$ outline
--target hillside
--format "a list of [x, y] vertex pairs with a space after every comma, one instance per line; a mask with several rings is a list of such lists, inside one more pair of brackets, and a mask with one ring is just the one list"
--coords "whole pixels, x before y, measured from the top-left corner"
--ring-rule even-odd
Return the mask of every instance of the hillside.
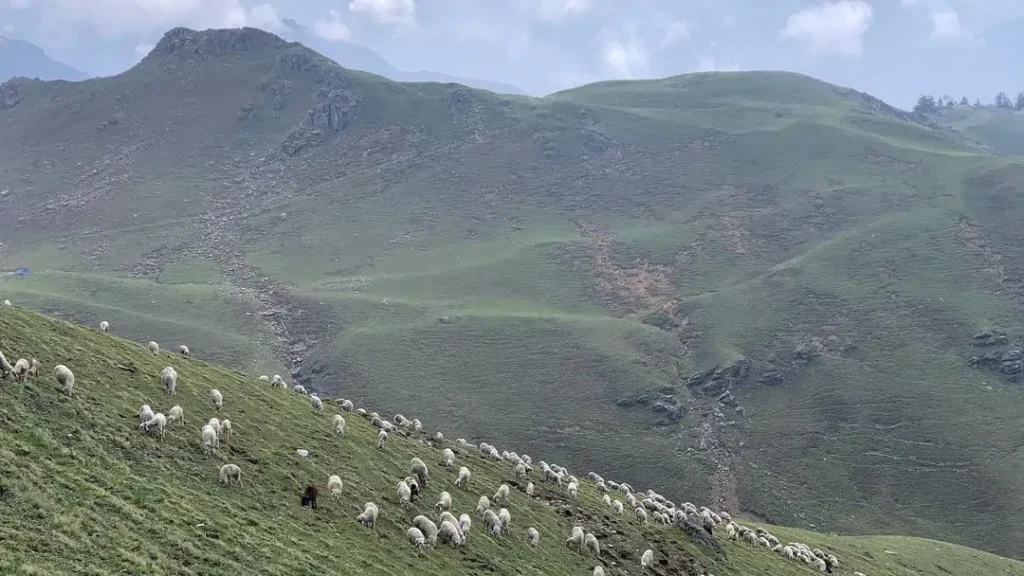
[[1020, 156], [1024, 156], [1024, 115], [1015, 111], [989, 106], [982, 107], [944, 108], [931, 117], [938, 123], [961, 133], [998, 154]]
[[39, 47], [26, 41], [0, 36], [0, 83], [15, 77], [39, 78], [46, 80], [81, 80], [87, 77], [85, 73], [75, 69], [46, 55]]
[[198, 356], [254, 373], [279, 373], [311, 389], [445, 423], [450, 437], [495, 438], [574, 468], [634, 476], [634, 483], [797, 528], [851, 534], [913, 534], [1019, 557], [1024, 534], [1024, 404], [1019, 357], [1024, 256], [1018, 197], [1024, 168], [1016, 158], [991, 156], [952, 130], [936, 130], [864, 94], [794, 74], [763, 72], [688, 75], [656, 81], [599, 83], [539, 99], [501, 96], [452, 84], [401, 84], [342, 68], [303, 47], [253, 29], [200, 32], [176, 28], [139, 65], [119, 76], [71, 84], [15, 80], [0, 87], [0, 155], [0, 271], [28, 267], [31, 277], [0, 276], [0, 298], [91, 326], [107, 319], [116, 333], [136, 341], [187, 341]]
[[[469, 466], [473, 475], [465, 490], [452, 486], [455, 474], [439, 465], [442, 446], [424, 440], [448, 422], [427, 420], [423, 434], [391, 434], [386, 453], [375, 450], [376, 431], [366, 418], [347, 412], [344, 436], [333, 435], [329, 426], [337, 404], [328, 400], [323, 415], [314, 412], [307, 397], [272, 387], [254, 377], [165, 351], [154, 357], [139, 344], [9, 307], [0, 307], [0, 347], [8, 358], [36, 357], [44, 364], [40, 376], [23, 384], [8, 377], [0, 386], [0, 496], [5, 512], [0, 518], [0, 570], [5, 574], [251, 574], [257, 565], [260, 574], [510, 574], [589, 574], [596, 563], [604, 566], [608, 575], [639, 574], [639, 556], [648, 546], [657, 552], [653, 574], [695, 574], [788, 576], [814, 573], [798, 561], [786, 559], [769, 550], [727, 540], [718, 527], [722, 555], [694, 543], [678, 526], [641, 526], [631, 515], [611, 513], [594, 483], [584, 478], [578, 498], [569, 498], [557, 486], [534, 477], [538, 491], [529, 498], [507, 464], [485, 460], [475, 448], [457, 451], [456, 466]], [[1024, 564], [946, 543], [902, 537], [839, 537], [763, 525], [784, 542], [796, 540], [839, 556], [838, 574], [866, 573], [875, 576], [1024, 575]], [[489, 536], [476, 514], [467, 544], [457, 550], [441, 545], [418, 556], [403, 536], [415, 515], [439, 516], [433, 505], [443, 489], [452, 492], [455, 515], [473, 511], [479, 495], [492, 495], [503, 482], [513, 487], [508, 505], [512, 520], [508, 536]], [[137, 412], [144, 402], [165, 413], [173, 403], [184, 408], [185, 424], [169, 427], [163, 440], [139, 433]], [[422, 458], [431, 470], [429, 484], [409, 508], [399, 508], [394, 491], [413, 456]], [[200, 427], [211, 417], [232, 420], [232, 434], [213, 455], [205, 456], [199, 445]], [[573, 525], [582, 525], [604, 543], [600, 559], [568, 549], [564, 543]], [[77, 376], [73, 396], [63, 396], [51, 374], [56, 363], [66, 363]], [[223, 463], [236, 463], [244, 470], [242, 487], [219, 485], [216, 472]], [[362, 527], [354, 520], [366, 500], [376, 502], [381, 510], [375, 530]], [[317, 481], [322, 491], [316, 512], [297, 505], [303, 485]], [[176, 396], [168, 397], [159, 382], [159, 372], [170, 364], [180, 373]], [[338, 474], [345, 484], [340, 501], [332, 501], [322, 490], [330, 474]], [[539, 529], [540, 545], [529, 549], [525, 536], [528, 526]], [[210, 404], [209, 390], [220, 389], [225, 403], [219, 412]], [[297, 447], [310, 451], [305, 459], [296, 454]], [[452, 438], [442, 444], [457, 449]]]

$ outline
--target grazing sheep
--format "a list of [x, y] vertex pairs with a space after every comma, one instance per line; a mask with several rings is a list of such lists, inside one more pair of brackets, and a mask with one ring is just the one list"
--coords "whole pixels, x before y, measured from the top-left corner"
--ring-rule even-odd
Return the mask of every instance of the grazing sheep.
[[293, 386], [292, 391], [298, 394], [305, 395], [307, 395], [307, 391], [304, 386], [300, 385], [296, 384], [298, 385]]
[[362, 416], [366, 417], [367, 415], [366, 409], [360, 408], [356, 410], [356, 413]]
[[27, 380], [31, 367], [31, 365], [27, 359], [21, 358], [13, 366], [12, 372], [16, 379], [23, 383]]
[[601, 566], [595, 566], [594, 570], [593, 568], [592, 576], [605, 576], [605, 572]]
[[530, 527], [527, 532], [527, 536], [528, 542], [531, 546], [537, 546], [539, 543], [540, 535], [536, 528]]
[[301, 497], [301, 506], [310, 508], [313, 510], [317, 509], [318, 487], [313, 483], [309, 483], [305, 488]]
[[449, 544], [454, 547], [463, 544], [463, 536], [456, 524], [447, 520], [441, 523], [438, 535], [438, 539], [443, 543]]
[[425, 536], [428, 544], [432, 546], [435, 544], [438, 536], [438, 529], [435, 523], [424, 515], [418, 515], [413, 520], [413, 525], [419, 529]]
[[815, 558], [812, 563], [819, 571], [826, 572], [827, 570], [827, 564], [823, 559], [819, 558]]
[[600, 546], [598, 541], [596, 537], [590, 533], [586, 533], [584, 541], [584, 547], [588, 550], [594, 553], [595, 555], [600, 556]]
[[471, 517], [468, 514], [464, 513], [459, 516], [459, 527], [465, 539], [468, 535], [472, 525]]
[[99, 325], [101, 332], [107, 333], [106, 332], [108, 331], [109, 327], [109, 322], [105, 321], [101, 321], [100, 325]]
[[182, 407], [178, 405], [174, 405], [169, 411], [168, 416], [168, 423], [175, 423], [183, 425], [186, 424], [185, 416]]
[[159, 345], [156, 341], [151, 341], [146, 345], [149, 350], [153, 355], [157, 355], [159, 352]]
[[219, 410], [222, 408], [223, 402], [223, 397], [219, 390], [213, 389], [210, 393], [210, 398], [215, 407]]
[[503, 531], [507, 533], [510, 522], [510, 515], [509, 511], [505, 508], [501, 508], [498, 513], [498, 517], [502, 524]]
[[382, 451], [386, 451], [388, 435], [386, 431], [380, 430], [377, 436], [377, 449]]
[[167, 366], [162, 370], [160, 378], [166, 393], [170, 395], [176, 395], [176, 390], [177, 372], [172, 366]]
[[621, 514], [623, 511], [623, 505], [621, 501], [617, 500], [613, 500], [611, 505], [613, 509], [616, 513]]
[[161, 413], [157, 413], [150, 419], [140, 425], [140, 431], [147, 433], [151, 433], [155, 432], [162, 439], [164, 435], [164, 431], [167, 423], [166, 417]]
[[466, 466], [461, 467], [457, 478], [454, 482], [455, 486], [459, 487], [464, 488], [470, 479], [471, 475], [470, 471]]
[[7, 307], [13, 306], [10, 300], [9, 299], [6, 299], [3, 301], [3, 305]]
[[220, 432], [221, 424], [220, 420], [214, 417], [209, 420], [207, 424], [213, 428], [218, 435], [219, 438]]
[[478, 501], [478, 504], [475, 511], [478, 515], [483, 516], [490, 508], [490, 503], [489, 499], [485, 496], [481, 496]]
[[439, 524], [444, 523], [442, 522], [448, 521], [452, 523], [457, 526], [459, 523], [457, 518], [451, 512], [446, 510], [442, 512], [439, 516]]
[[233, 481], [237, 482], [238, 486], [242, 487], [242, 475], [240, 467], [234, 464], [225, 464], [220, 468], [219, 475], [219, 481], [222, 483], [229, 484]]
[[371, 421], [371, 426], [372, 426], [380, 430], [384, 430], [384, 421], [378, 416], [372, 416]]
[[347, 412], [354, 412], [354, 404], [349, 400], [345, 400], [340, 403], [341, 409]]
[[287, 388], [281, 376], [277, 374], [274, 374], [272, 380], [271, 387], [274, 388], [278, 387], [283, 388]]
[[448, 491], [443, 491], [440, 495], [438, 503], [437, 502], [436, 507], [440, 510], [449, 511], [452, 507], [452, 500], [451, 496]]
[[404, 506], [408, 505], [411, 501], [412, 493], [410, 488], [408, 484], [404, 481], [399, 481], [397, 485], [397, 495], [400, 505]]
[[527, 496], [531, 497], [534, 495], [535, 487], [533, 482], [529, 482], [527, 485], [525, 492], [526, 492]]
[[144, 404], [140, 409], [139, 415], [140, 419], [140, 424], [152, 419], [155, 414], [154, 412], [148, 404]]
[[311, 405], [317, 413], [323, 413], [323, 403], [321, 399], [315, 394], [310, 396]]
[[578, 526], [574, 526], [572, 529], [571, 536], [566, 541], [566, 545], [570, 547], [575, 547], [582, 552], [585, 538], [584, 532], [582, 528]]
[[5, 378], [13, 371], [13, 367], [7, 360], [4, 356], [2, 352], [0, 352], [0, 379]]
[[205, 453], [212, 454], [215, 449], [219, 448], [219, 442], [217, 430], [209, 424], [203, 426], [201, 434], [201, 445]]
[[751, 545], [758, 545], [758, 537], [754, 531], [749, 530], [742, 534], [744, 541]]
[[646, 571], [646, 569], [652, 565], [654, 559], [654, 555], [652, 549], [646, 549], [642, 555], [641, 560], [641, 572]]
[[232, 432], [232, 424], [230, 420], [225, 419], [220, 423], [219, 434], [219, 438], [226, 441], [229, 440]]
[[359, 523], [365, 527], [375, 527], [375, 523], [379, 512], [378, 508], [373, 502], [366, 502], [364, 506], [363, 512], [356, 518]]
[[65, 365], [56, 365], [54, 372], [57, 383], [61, 385], [62, 390], [67, 396], [72, 397], [75, 380], [74, 374]]
[[487, 510], [484, 515], [483, 521], [488, 527], [489, 532], [493, 535], [498, 536], [502, 533], [503, 527], [500, 518], [491, 510]]
[[269, 381], [269, 377], [266, 375], [263, 375], [259, 376], [258, 380], [266, 382], [267, 381]]
[[574, 482], [570, 482], [567, 486], [566, 490], [569, 497], [576, 498], [578, 494], [578, 484]]
[[419, 553], [427, 545], [426, 540], [422, 532], [417, 527], [410, 527], [406, 533], [408, 539]]
[[327, 485], [327, 489], [332, 500], [340, 500], [343, 488], [343, 483], [339, 476], [335, 475], [331, 475], [328, 480]]
[[440, 443], [444, 441], [444, 437], [442, 433], [439, 431], [435, 433], [434, 437], [434, 441], [438, 443]]
[[345, 425], [346, 423], [344, 418], [339, 414], [338, 414], [333, 417], [332, 422], [333, 431], [340, 435], [344, 434]]
[[412, 424], [413, 429], [418, 432], [422, 430], [422, 423], [417, 419], [413, 419]]
[[507, 503], [509, 496], [510, 490], [508, 484], [501, 484], [494, 496], [494, 501], [497, 503]]
[[33, 358], [30, 363], [30, 367], [27, 374], [28, 377], [34, 378], [38, 376], [38, 372], [42, 365], [37, 359]]
[[189, 348], [185, 345], [180, 345], [178, 349], [179, 354], [184, 358], [188, 358], [190, 354], [190, 352]]
[[643, 526], [648, 524], [648, 515], [645, 509], [641, 507], [637, 507], [635, 510], [635, 514], [636, 520], [640, 522]]
[[450, 469], [453, 467], [455, 458], [454, 452], [449, 448], [445, 448], [442, 454], [442, 463], [446, 469]]
[[428, 486], [429, 476], [429, 472], [426, 464], [418, 457], [413, 457], [410, 462], [410, 472], [416, 476], [419, 481], [419, 484], [424, 488]]

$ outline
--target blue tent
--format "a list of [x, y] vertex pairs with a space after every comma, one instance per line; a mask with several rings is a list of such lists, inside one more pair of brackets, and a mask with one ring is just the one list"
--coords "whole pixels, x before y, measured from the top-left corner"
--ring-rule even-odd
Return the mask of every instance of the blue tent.
[[14, 275], [18, 277], [26, 277], [30, 275], [31, 274], [29, 269], [27, 268], [19, 268], [15, 270]]

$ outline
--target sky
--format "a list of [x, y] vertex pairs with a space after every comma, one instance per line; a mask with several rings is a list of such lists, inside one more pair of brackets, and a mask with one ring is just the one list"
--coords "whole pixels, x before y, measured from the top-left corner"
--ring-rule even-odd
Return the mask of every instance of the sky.
[[55, 58], [93, 75], [114, 75], [133, 65], [172, 27], [210, 28], [252, 26], [285, 35], [290, 29], [282, 21], [291, 19], [310, 29], [320, 42], [353, 43], [368, 47], [399, 70], [427, 70], [508, 83], [537, 96], [599, 80], [653, 78], [693, 72], [772, 69], [796, 71], [873, 94], [897, 106], [909, 107], [920, 93], [992, 100], [998, 90], [1013, 94], [1024, 89], [1024, 66], [1014, 52], [1024, 52], [1024, 0], [0, 0], [0, 34], [32, 41]]

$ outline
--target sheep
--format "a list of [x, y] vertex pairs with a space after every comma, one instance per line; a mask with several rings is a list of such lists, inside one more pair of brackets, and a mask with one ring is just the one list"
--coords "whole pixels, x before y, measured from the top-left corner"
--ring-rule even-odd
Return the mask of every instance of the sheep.
[[236, 481], [239, 487], [242, 487], [242, 475], [240, 467], [234, 464], [225, 464], [220, 468], [219, 475], [219, 481], [222, 483], [229, 484], [233, 481]]
[[446, 510], [439, 515], [439, 519], [438, 523], [440, 524], [446, 521], [453, 522], [457, 527], [459, 523], [457, 518], [450, 511]]
[[412, 524], [420, 530], [425, 535], [427, 542], [431, 546], [435, 544], [438, 536], [438, 529], [435, 523], [424, 515], [418, 515], [413, 520]]
[[65, 365], [57, 365], [54, 370], [54, 374], [58, 384], [60, 384], [64, 393], [68, 396], [72, 396], [75, 380], [74, 374]]
[[179, 346], [178, 351], [180, 355], [184, 358], [188, 358], [190, 354], [190, 350], [187, 346], [183, 344]]
[[412, 493], [410, 488], [408, 484], [404, 480], [398, 482], [397, 487], [397, 495], [400, 505], [404, 506], [408, 505], [411, 501]]
[[151, 407], [147, 404], [144, 404], [140, 409], [139, 415], [140, 419], [140, 424], [152, 419], [155, 414]]
[[354, 404], [349, 400], [345, 400], [340, 403], [340, 407], [343, 411], [350, 412], [354, 412]]
[[470, 479], [471, 475], [470, 470], [464, 466], [460, 468], [458, 476], [454, 483], [456, 487], [464, 488]]
[[34, 378], [38, 376], [39, 369], [41, 368], [41, 363], [37, 359], [33, 358], [30, 363], [30, 366], [27, 375], [29, 377]]
[[201, 445], [205, 453], [212, 454], [215, 449], [219, 447], [218, 433], [217, 433], [216, 429], [209, 424], [203, 426], [201, 434]]
[[106, 332], [108, 331], [109, 327], [109, 322], [105, 321], [101, 321], [99, 325], [101, 332], [107, 333]]
[[262, 375], [257, 379], [260, 381], [265, 382], [269, 381], [269, 377], [266, 375]]
[[323, 403], [319, 396], [314, 393], [310, 397], [310, 401], [313, 408], [317, 413], [323, 413]]
[[344, 434], [345, 425], [346, 423], [344, 418], [340, 414], [336, 414], [332, 420], [332, 427], [334, 432], [340, 435]]
[[437, 502], [436, 507], [440, 510], [449, 511], [452, 507], [452, 499], [450, 494], [446, 491], [442, 491], [440, 495], [438, 503]]
[[438, 538], [444, 543], [454, 546], [458, 546], [463, 544], [463, 537], [458, 527], [452, 522], [447, 520], [442, 522], [438, 534]]
[[478, 504], [476, 508], [476, 513], [482, 517], [490, 508], [490, 503], [489, 499], [485, 496], [481, 496], [478, 501]]
[[493, 535], [497, 536], [501, 534], [503, 529], [501, 519], [491, 509], [484, 512], [484, 522], [488, 527], [489, 532]]
[[219, 410], [222, 408], [223, 402], [223, 397], [220, 391], [216, 389], [212, 389], [210, 393], [210, 398], [215, 407]]
[[328, 480], [327, 485], [327, 489], [332, 500], [340, 500], [343, 488], [343, 483], [339, 476], [335, 475], [331, 475]]
[[22, 358], [22, 359], [17, 360], [12, 369], [12, 372], [16, 379], [24, 383], [28, 376], [31, 365], [27, 359]]
[[507, 533], [510, 523], [510, 515], [509, 511], [505, 508], [501, 508], [498, 513], [498, 517], [502, 524], [503, 531]]
[[529, 482], [527, 485], [525, 492], [526, 492], [527, 496], [531, 497], [534, 495], [535, 487], [533, 482]]
[[164, 431], [166, 426], [167, 420], [165, 416], [161, 413], [157, 413], [150, 419], [140, 425], [140, 431], [147, 433], [155, 432], [162, 439], [164, 435]]
[[742, 534], [743, 539], [750, 545], [758, 545], [758, 538], [755, 532], [749, 530]]
[[539, 543], [540, 535], [537, 529], [533, 527], [529, 527], [527, 533], [527, 537], [528, 543], [532, 546], [537, 546]]
[[313, 483], [308, 483], [301, 497], [301, 506], [308, 507], [313, 510], [317, 509], [318, 487]]
[[645, 509], [641, 507], [637, 507], [635, 510], [635, 515], [636, 519], [640, 524], [644, 525], [648, 525], [648, 517], [647, 513]]
[[5, 299], [3, 302], [3, 306], [7, 307], [11, 307], [12, 305], [11, 301], [9, 299]]
[[454, 452], [449, 448], [445, 448], [442, 454], [442, 463], [446, 469], [450, 469], [453, 467], [455, 458]]
[[780, 553], [785, 557], [790, 559], [794, 559], [796, 555], [793, 547], [788, 545], [783, 547]]
[[494, 501], [498, 503], [507, 503], [509, 496], [510, 489], [507, 484], [501, 484], [494, 496]]
[[472, 525], [471, 517], [468, 514], [464, 513], [459, 516], [459, 528], [463, 534], [463, 538], [467, 537]]
[[593, 568], [592, 576], [605, 576], [605, 572], [601, 566], [595, 566], [594, 570]]
[[614, 512], [618, 514], [622, 514], [624, 508], [622, 502], [618, 500], [613, 500], [611, 505]]
[[522, 478], [527, 475], [527, 471], [525, 465], [521, 462], [516, 464], [514, 468], [514, 473], [517, 478]]
[[815, 558], [812, 563], [819, 571], [823, 572], [827, 572], [827, 564], [823, 559], [819, 558]]
[[271, 387], [273, 388], [277, 387], [286, 388], [286, 386], [281, 376], [277, 374], [273, 375]]
[[833, 554], [828, 554], [825, 559], [826, 562], [829, 568], [833, 568], [838, 566], [838, 559]]
[[217, 434], [219, 439], [220, 435], [221, 424], [220, 420], [214, 417], [209, 420], [207, 424], [213, 428]]
[[182, 407], [178, 405], [174, 405], [169, 411], [168, 416], [168, 423], [175, 423], [183, 425], [186, 424], [185, 416]]
[[583, 545], [585, 538], [584, 532], [582, 528], [578, 526], [574, 526], [572, 529], [571, 536], [566, 541], [566, 546], [571, 547], [576, 547], [579, 551], [583, 551]]
[[388, 436], [387, 432], [383, 430], [379, 430], [377, 437], [377, 449], [382, 451], [386, 451], [386, 448]]
[[426, 540], [422, 532], [417, 527], [410, 527], [406, 533], [407, 537], [417, 551], [420, 552], [427, 545]]
[[371, 419], [371, 426], [372, 426], [380, 430], [384, 430], [384, 421], [378, 416], [373, 416]]
[[297, 385], [293, 386], [292, 391], [298, 394], [303, 395], [307, 395], [307, 391], [304, 386], [296, 384]]
[[176, 391], [177, 371], [171, 366], [167, 366], [162, 370], [160, 378], [166, 393], [170, 395], [176, 395]]
[[160, 349], [158, 343], [154, 341], [150, 341], [147, 345], [147, 347], [152, 354], [154, 355], [158, 355]]
[[574, 482], [570, 482], [567, 486], [566, 493], [567, 491], [568, 496], [572, 498], [576, 498], [578, 494], [578, 484]]
[[412, 424], [413, 429], [418, 432], [419, 431], [421, 431], [422, 427], [422, 423], [417, 419], [413, 419]]
[[364, 506], [363, 512], [356, 518], [359, 523], [365, 527], [374, 528], [376, 520], [379, 513], [378, 507], [372, 502], [366, 502]]
[[426, 464], [418, 457], [413, 457], [410, 462], [410, 472], [416, 476], [421, 486], [425, 488], [428, 486], [429, 476], [429, 472]]
[[652, 549], [648, 549], [643, 552], [641, 559], [641, 571], [643, 572], [652, 565], [654, 559], [654, 555]]
[[232, 432], [232, 424], [229, 419], [224, 419], [220, 424], [219, 434], [219, 438], [226, 441], [229, 440]]
[[367, 414], [366, 410], [362, 408], [360, 408], [356, 410], [356, 413], [360, 415], [365, 417]]
[[600, 556], [600, 546], [598, 541], [596, 537], [590, 533], [586, 533], [584, 541], [584, 547], [588, 550], [594, 553], [595, 555]]
[[0, 379], [5, 378], [13, 371], [13, 367], [7, 360], [4, 356], [2, 352], [0, 352]]
[[602, 497], [602, 503], [610, 507], [611, 505], [611, 499], [609, 495], [605, 493]]

